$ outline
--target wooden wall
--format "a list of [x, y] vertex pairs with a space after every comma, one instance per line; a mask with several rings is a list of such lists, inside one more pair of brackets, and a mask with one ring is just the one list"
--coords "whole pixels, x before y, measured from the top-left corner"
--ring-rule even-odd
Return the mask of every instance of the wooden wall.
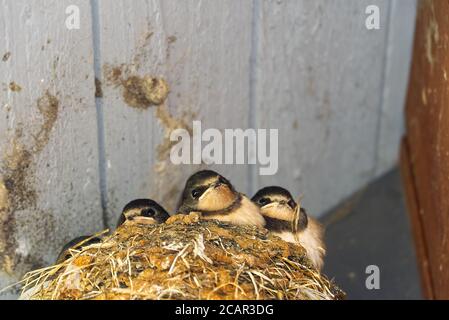
[[[150, 196], [172, 210], [188, 174], [205, 165], [174, 166], [168, 158], [170, 148], [169, 133], [176, 128], [191, 128], [193, 119], [202, 121], [203, 128], [279, 128], [279, 170], [276, 176], [260, 176], [257, 165], [221, 165], [213, 167], [230, 178], [239, 190], [252, 194], [258, 187], [270, 184], [283, 184], [296, 194], [304, 194], [304, 205], [317, 217], [396, 164], [398, 142], [402, 132], [402, 112], [414, 27], [415, 1], [359, 0], [308, 0], [269, 1], [257, 0], [189, 1], [168, 0], [61, 0], [1, 0], [0, 5], [0, 134], [1, 161], [0, 203], [0, 287], [14, 281], [25, 271], [51, 263], [63, 243], [75, 236], [90, 233], [112, 225], [124, 204], [132, 198]], [[123, 97], [124, 88], [117, 79], [145, 75], [164, 77], [170, 85], [171, 92], [165, 104], [158, 107], [132, 108]], [[381, 11], [380, 30], [367, 30], [365, 8], [372, 4], [378, 5]], [[80, 30], [70, 30], [65, 27], [66, 7], [73, 4], [80, 8]], [[2, 297], [14, 297], [14, 290], [4, 293]]]
[[412, 222], [424, 295], [427, 299], [449, 299], [449, 276], [447, 271], [449, 267], [449, 197], [449, 108], [449, 1], [430, 1], [421, 1], [418, 12], [412, 67], [406, 107], [406, 135], [402, 143], [401, 164], [409, 214]]

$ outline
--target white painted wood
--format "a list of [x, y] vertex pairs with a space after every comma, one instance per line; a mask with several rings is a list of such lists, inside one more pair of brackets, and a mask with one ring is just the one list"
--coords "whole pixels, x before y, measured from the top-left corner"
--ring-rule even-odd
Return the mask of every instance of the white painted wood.
[[98, 44], [99, 59], [96, 68], [101, 72], [98, 76], [102, 82], [103, 98], [98, 100], [103, 110], [105, 159], [106, 197], [107, 220], [113, 227], [120, 210], [127, 201], [134, 198], [147, 196], [153, 181], [151, 172], [154, 165], [152, 150], [154, 136], [162, 134], [153, 121], [153, 110], [137, 110], [126, 105], [122, 96], [122, 87], [110, 83], [107, 79], [110, 75], [110, 70], [124, 64], [130, 69], [130, 74], [142, 76], [146, 74], [161, 75], [161, 66], [164, 62], [162, 54], [164, 50], [161, 45], [161, 37], [160, 18], [154, 20], [150, 19], [150, 14], [158, 12], [157, 2], [129, 0], [131, 1], [99, 1], [94, 18], [97, 22], [99, 35]]
[[[201, 120], [203, 129], [279, 128], [279, 173], [274, 176], [259, 176], [258, 166], [238, 165], [212, 166], [231, 180], [240, 191], [252, 193], [259, 187], [274, 184], [283, 185], [296, 194], [303, 194], [304, 205], [314, 216], [319, 216], [394, 164], [399, 137], [414, 22], [414, 1], [358, 0], [335, 1], [331, 0], [252, 1], [158, 0], [64, 0], [16, 1], [0, 0], [0, 79], [0, 157], [1, 162], [0, 209], [5, 205], [5, 177], [10, 176], [4, 164], [25, 163], [30, 165], [21, 185], [27, 195], [36, 195], [33, 201], [13, 213], [17, 223], [5, 224], [5, 209], [1, 212], [0, 227], [0, 238], [12, 241], [13, 256], [23, 257], [11, 274], [6, 274], [4, 265], [0, 274], [0, 287], [14, 280], [25, 270], [51, 262], [63, 242], [73, 237], [100, 230], [103, 220], [113, 227], [121, 209], [128, 201], [138, 197], [152, 197], [172, 212], [188, 175], [206, 165], [173, 165], [168, 158], [170, 147], [166, 136], [176, 127], [192, 127], [192, 120]], [[122, 77], [151, 75], [165, 78], [172, 89], [165, 105], [142, 110], [130, 107], [124, 100], [120, 81], [111, 80], [111, 72], [115, 67], [123, 70]], [[59, 101], [57, 118], [47, 114], [47, 122], [37, 107], [37, 101], [47, 91]], [[370, 31], [365, 28], [365, 7], [375, 3], [381, 8], [381, 30]], [[68, 30], [64, 25], [66, 7], [72, 3], [80, 7], [81, 30]], [[7, 163], [15, 136], [18, 150], [31, 151], [31, 156]], [[103, 97], [94, 99], [94, 75], [101, 80]], [[23, 89], [14, 93], [9, 87], [13, 81]], [[5, 62], [1, 58], [8, 52], [12, 53]], [[11, 291], [0, 297], [15, 297]], [[102, 215], [101, 201], [106, 210]]]
[[[168, 152], [161, 152], [160, 147], [167, 143], [164, 134], [177, 127], [191, 127], [193, 119], [202, 120], [202, 128], [247, 128], [249, 121], [248, 115], [249, 97], [249, 66], [251, 43], [251, 1], [222, 1], [218, 2], [200, 1], [118, 1], [103, 1], [99, 2], [100, 44], [103, 90], [104, 129], [107, 170], [107, 197], [108, 219], [112, 226], [125, 203], [133, 198], [150, 196], [172, 211], [189, 174], [205, 166], [184, 165], [176, 166], [171, 163]], [[142, 76], [146, 75], [161, 76], [170, 84], [171, 92], [165, 106], [139, 110], [126, 105], [122, 95], [122, 88], [107, 84], [107, 73], [104, 69], [105, 65], [116, 66], [126, 64], [130, 70], [129, 74]], [[215, 168], [230, 178], [244, 192], [247, 188], [247, 169], [245, 165], [233, 166], [219, 166]]]
[[[250, 124], [250, 66], [252, 23], [252, 2], [228, 0], [222, 1], [192, 1], [162, 0], [163, 25], [167, 36], [176, 36], [176, 41], [169, 45], [167, 54], [167, 75], [173, 89], [169, 100], [170, 110], [179, 115], [184, 111], [189, 115], [186, 120], [201, 120], [203, 131], [208, 128], [218, 128], [222, 133], [225, 128], [239, 128], [246, 129]], [[200, 166], [204, 168], [211, 168], [227, 176], [239, 191], [248, 192], [250, 187], [248, 179], [249, 173], [247, 165], [228, 165]], [[199, 167], [184, 165], [179, 167], [169, 167], [166, 171], [176, 170], [175, 186], [181, 191], [188, 176]], [[166, 176], [167, 181], [173, 180], [170, 176]]]
[[399, 0], [393, 0], [389, 23], [389, 32], [387, 50], [387, 58], [385, 68], [385, 80], [380, 121], [376, 171], [376, 175], [381, 175], [397, 164], [399, 150], [398, 146], [403, 133], [403, 113], [408, 84], [410, 64], [412, 57], [412, 48], [413, 44], [417, 2], [414, 0], [403, 1]]
[[[319, 216], [371, 180], [374, 173], [379, 115], [382, 100], [383, 78], [389, 7], [387, 1], [345, 1], [345, 5], [337, 1], [264, 1], [260, 2], [256, 86], [256, 122], [259, 127], [279, 128], [280, 169], [276, 176], [258, 176], [257, 183], [259, 187], [276, 183], [285, 186], [295, 194], [304, 196], [303, 204], [311, 213]], [[365, 26], [365, 8], [371, 4], [379, 5], [381, 15], [381, 30], [367, 30]]]
[[[0, 287], [19, 278], [23, 272], [52, 263], [64, 242], [76, 236], [102, 230], [98, 175], [97, 136], [92, 55], [91, 20], [89, 1], [75, 0], [33, 1], [20, 0], [16, 1], [1, 0], [0, 5], [0, 103], [0, 159], [1, 163], [0, 198], [1, 215], [0, 219], [1, 261]], [[65, 27], [66, 7], [73, 4], [80, 8], [81, 18], [81, 30], [69, 30]], [[20, 92], [14, 92], [9, 88], [12, 81], [22, 88]], [[39, 111], [39, 100], [47, 93], [56, 98], [41, 100]], [[10, 291], [0, 295], [0, 297], [13, 297], [15, 293]], [[10, 55], [6, 61], [1, 60], [8, 51]]]

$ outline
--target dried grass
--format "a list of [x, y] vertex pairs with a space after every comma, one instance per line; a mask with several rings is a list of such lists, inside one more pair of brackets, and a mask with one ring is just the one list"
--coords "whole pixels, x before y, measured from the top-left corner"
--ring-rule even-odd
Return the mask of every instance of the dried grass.
[[199, 221], [198, 215], [192, 214], [188, 216], [173, 216], [163, 225], [143, 225], [132, 222], [127, 222], [112, 234], [104, 237], [103, 242], [90, 245], [79, 251], [71, 250], [72, 257], [60, 264], [29, 272], [22, 281], [22, 298], [31, 299], [225, 299], [343, 299], [345, 294], [324, 276], [315, 270], [307, 259], [303, 248], [283, 241], [276, 237], [269, 235], [265, 229], [230, 225], [216, 221]]

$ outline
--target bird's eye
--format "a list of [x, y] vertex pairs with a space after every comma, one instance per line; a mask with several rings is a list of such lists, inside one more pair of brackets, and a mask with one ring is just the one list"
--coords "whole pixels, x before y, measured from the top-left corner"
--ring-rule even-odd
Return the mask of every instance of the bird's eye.
[[290, 200], [289, 202], [288, 200], [288, 204], [293, 210], [296, 206], [296, 204], [294, 200]]
[[196, 199], [197, 198], [201, 195], [201, 191], [198, 189], [194, 189], [193, 191], [192, 189], [191, 195], [192, 193], [192, 197]]
[[263, 206], [269, 204], [271, 202], [270, 199], [266, 198], [262, 198], [257, 202]]
[[153, 217], [156, 213], [154, 209], [152, 208], [145, 208], [147, 209], [142, 209], [141, 212], [141, 216], [146, 217]]
[[227, 181], [222, 177], [220, 177], [218, 181], [219, 181], [219, 183], [223, 184], [227, 184]]

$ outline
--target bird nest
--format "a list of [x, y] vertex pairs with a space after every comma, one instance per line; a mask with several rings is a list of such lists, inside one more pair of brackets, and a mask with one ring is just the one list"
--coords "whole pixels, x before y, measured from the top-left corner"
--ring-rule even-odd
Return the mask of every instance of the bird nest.
[[29, 299], [306, 299], [344, 299], [344, 293], [324, 276], [314, 269], [308, 260], [302, 247], [282, 241], [280, 238], [270, 235], [267, 230], [248, 226], [237, 226], [217, 221], [200, 221], [198, 215], [192, 214], [187, 216], [179, 215], [171, 217], [165, 224], [155, 225], [144, 225], [129, 221], [120, 227], [112, 234], [104, 237], [102, 242], [89, 245], [79, 250], [71, 250], [72, 256], [61, 264], [30, 272], [22, 280], [22, 298]]

